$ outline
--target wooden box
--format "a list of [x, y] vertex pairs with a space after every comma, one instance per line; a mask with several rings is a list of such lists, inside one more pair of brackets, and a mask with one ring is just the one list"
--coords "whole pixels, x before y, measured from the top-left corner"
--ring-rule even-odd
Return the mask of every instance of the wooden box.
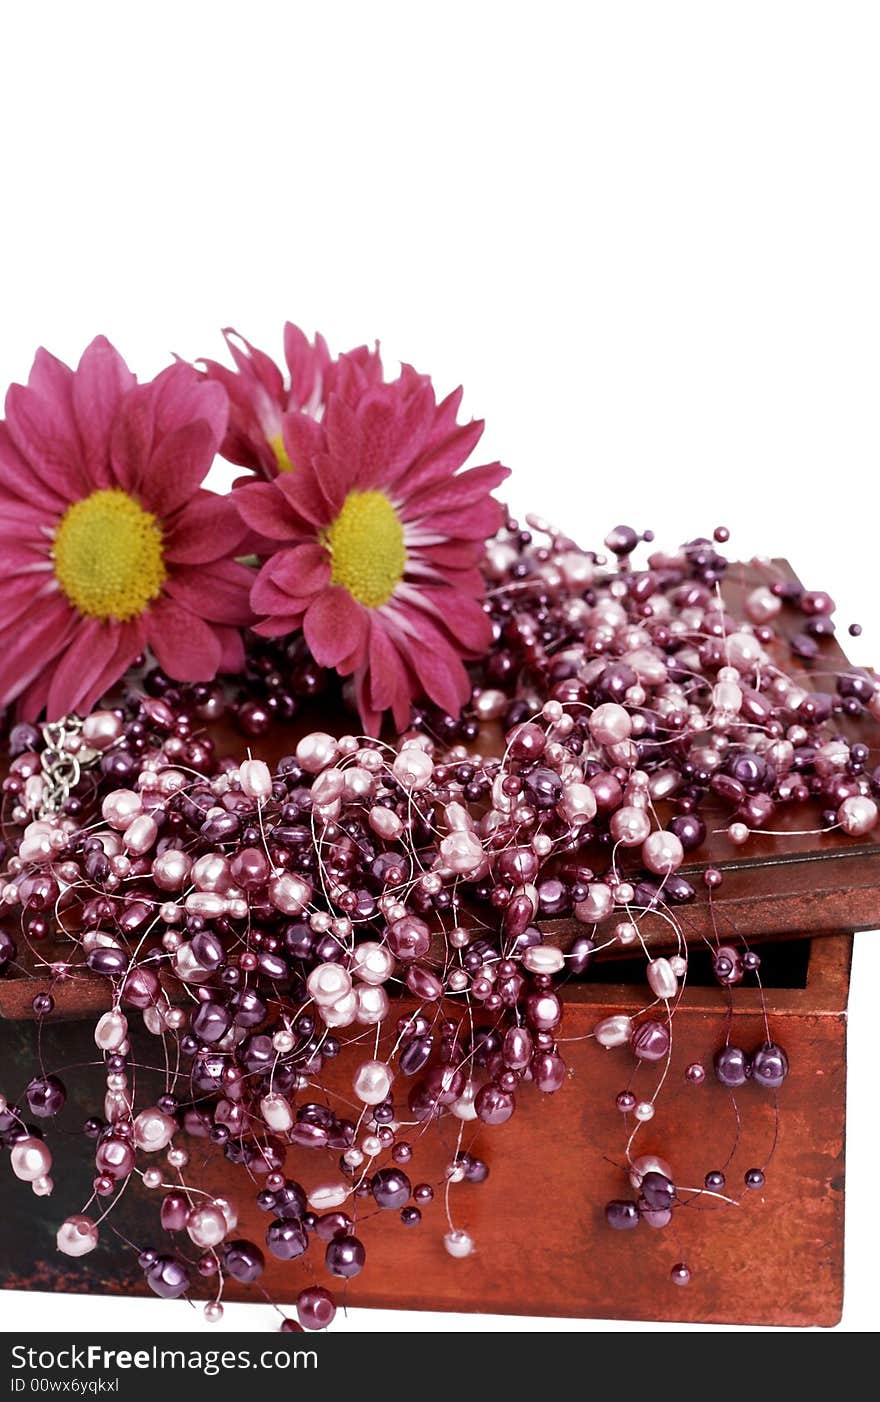
[[[780, 1094], [780, 1135], [763, 1191], [746, 1193], [741, 1207], [715, 1207], [704, 1198], [680, 1210], [666, 1231], [612, 1232], [603, 1221], [604, 1203], [626, 1193], [624, 1173], [611, 1158], [623, 1148], [622, 1121], [613, 1098], [629, 1076], [629, 1055], [600, 1048], [588, 1035], [600, 1017], [641, 1006], [643, 983], [625, 984], [628, 965], [607, 966], [588, 982], [567, 984], [563, 1033], [571, 1069], [568, 1084], [554, 1097], [523, 1093], [515, 1117], [501, 1128], [479, 1130], [464, 1142], [491, 1165], [485, 1184], [453, 1187], [454, 1219], [473, 1234], [477, 1250], [468, 1260], [454, 1260], [445, 1253], [442, 1191], [415, 1230], [366, 1216], [358, 1230], [368, 1248], [367, 1268], [347, 1287], [325, 1274], [319, 1252], [286, 1264], [268, 1255], [262, 1284], [273, 1298], [288, 1302], [315, 1277], [336, 1288], [340, 1302], [381, 1307], [790, 1325], [834, 1325], [842, 1304], [846, 1018], [852, 938], [843, 935], [824, 939], [795, 939], [763, 949], [770, 1027], [790, 1056], [792, 1071]], [[655, 1120], [640, 1131], [640, 1151], [663, 1153], [681, 1185], [699, 1186], [708, 1167], [723, 1167], [737, 1197], [745, 1170], [766, 1160], [776, 1130], [772, 1094], [749, 1083], [738, 1095], [743, 1127], [734, 1159], [725, 1164], [736, 1134], [730, 1095], [709, 1076], [702, 1086], [687, 1085], [683, 1069], [693, 1060], [708, 1060], [723, 1036], [728, 996], [713, 983], [701, 987], [697, 957], [692, 980], [675, 1021], [675, 1059]], [[37, 1199], [6, 1170], [0, 1176], [0, 1212], [4, 1226], [0, 1263], [3, 1287], [147, 1293], [133, 1251], [105, 1230], [98, 1250], [76, 1262], [56, 1253], [56, 1223], [87, 1198], [92, 1174], [88, 1140], [54, 1134], [58, 1187], [51, 1199]], [[95, 1061], [91, 1019], [68, 1017], [42, 1024], [45, 1065], [62, 1068], [70, 1096], [58, 1126], [76, 1131], [93, 1106], [84, 1104], [82, 1064]], [[8, 1089], [21, 1088], [30, 1074], [37, 1032], [13, 979], [0, 984], [0, 1060]], [[205, 1155], [204, 1186], [235, 1194], [243, 1210], [239, 1234], [262, 1243], [268, 1219], [255, 1206], [243, 1171], [193, 1139], [192, 1156]], [[112, 1221], [139, 1247], [156, 1242], [158, 1200], [133, 1183]], [[439, 1184], [455, 1147], [453, 1121], [418, 1140], [414, 1178]], [[764, 1028], [756, 989], [733, 989], [733, 1040], [748, 1048], [761, 1042]], [[326, 1175], [326, 1162], [291, 1148], [285, 1170], [309, 1186]], [[694, 1272], [690, 1286], [678, 1289], [669, 1279], [670, 1266], [683, 1258]], [[228, 1281], [227, 1297], [259, 1299], [262, 1294]]]

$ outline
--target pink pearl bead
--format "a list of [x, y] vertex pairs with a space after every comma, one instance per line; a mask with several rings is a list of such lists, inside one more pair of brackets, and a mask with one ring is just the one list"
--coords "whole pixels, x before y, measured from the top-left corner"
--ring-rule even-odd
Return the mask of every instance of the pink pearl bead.
[[395, 841], [400, 835], [403, 830], [403, 823], [397, 815], [386, 808], [378, 806], [370, 810], [369, 821], [372, 830], [386, 841]]
[[105, 821], [113, 828], [119, 831], [124, 831], [129, 825], [142, 811], [142, 801], [140, 795], [132, 790], [122, 789], [113, 791], [104, 798], [102, 805], [102, 815]]
[[227, 1223], [224, 1213], [213, 1203], [192, 1210], [187, 1221], [186, 1230], [194, 1244], [202, 1249], [208, 1249], [222, 1242], [227, 1233]]
[[56, 1236], [57, 1249], [63, 1254], [73, 1257], [79, 1257], [95, 1249], [98, 1243], [98, 1231], [91, 1219], [80, 1213], [66, 1219], [59, 1227]]
[[612, 817], [610, 827], [614, 841], [627, 848], [639, 846], [647, 839], [651, 829], [650, 818], [645, 810], [630, 805], [619, 809]]
[[284, 873], [271, 879], [268, 888], [269, 899], [274, 908], [285, 914], [298, 915], [304, 912], [312, 898], [312, 888], [307, 881], [290, 873]]
[[606, 703], [597, 707], [592, 713], [589, 719], [589, 727], [592, 738], [600, 745], [614, 745], [629, 738], [632, 731], [632, 723], [629, 713], [621, 706], [615, 703]]
[[135, 855], [144, 855], [152, 848], [158, 835], [158, 828], [156, 822], [149, 816], [144, 813], [133, 819], [125, 830], [123, 839], [124, 845], [129, 852]]
[[95, 711], [83, 721], [82, 736], [87, 746], [95, 750], [103, 751], [121, 737], [123, 729], [123, 724], [119, 717], [108, 711]]
[[156, 857], [152, 864], [151, 870], [154, 881], [160, 890], [169, 892], [180, 890], [187, 880], [192, 865], [190, 857], [186, 853], [175, 850], [169, 850]]
[[613, 896], [610, 888], [602, 883], [595, 883], [588, 886], [588, 894], [584, 901], [577, 903], [574, 908], [575, 918], [582, 923], [589, 924], [597, 923], [609, 916], [613, 908]]
[[601, 1020], [594, 1029], [594, 1035], [599, 1044], [607, 1048], [617, 1047], [627, 1044], [631, 1039], [633, 1028], [632, 1018], [622, 1014], [617, 1014]]
[[427, 786], [433, 774], [433, 761], [425, 751], [416, 747], [408, 746], [399, 753], [392, 766], [394, 776], [405, 789], [419, 790]]
[[684, 849], [679, 839], [674, 833], [665, 831], [655, 831], [649, 835], [642, 845], [642, 859], [648, 870], [657, 875], [667, 875], [679, 868], [684, 860]]
[[190, 878], [198, 891], [223, 893], [233, 884], [229, 861], [220, 853], [208, 853], [197, 859], [191, 869]]
[[589, 822], [597, 813], [597, 804], [596, 795], [593, 790], [587, 783], [573, 782], [565, 785], [562, 797], [558, 806], [558, 812], [571, 823]]
[[11, 1151], [10, 1162], [14, 1175], [22, 1181], [32, 1183], [48, 1174], [52, 1165], [52, 1157], [51, 1152], [42, 1140], [29, 1136], [17, 1140]]
[[389, 978], [394, 968], [394, 957], [387, 947], [375, 941], [364, 941], [354, 949], [351, 959], [351, 972], [364, 982], [371, 985], [379, 985]]
[[336, 759], [338, 752], [337, 742], [331, 735], [321, 732], [315, 732], [301, 739], [295, 751], [297, 761], [306, 772], [316, 774], [331, 765]]
[[390, 1006], [388, 996], [383, 987], [362, 984], [355, 990], [356, 1000], [356, 1009], [355, 1018], [359, 1024], [369, 1026], [382, 1022], [387, 1015]]
[[102, 1015], [96, 1026], [94, 1038], [99, 1049], [106, 1051], [113, 1051], [118, 1049], [125, 1040], [128, 1034], [128, 1024], [125, 1015], [116, 1011], [111, 1011]]
[[147, 1152], [156, 1152], [166, 1147], [170, 1143], [177, 1128], [176, 1121], [156, 1107], [151, 1107], [139, 1113], [134, 1121], [134, 1137], [137, 1147]]
[[239, 776], [242, 790], [249, 798], [262, 802], [271, 796], [272, 790], [272, 780], [271, 773], [268, 767], [263, 761], [250, 759], [243, 762], [239, 768]]
[[388, 1065], [371, 1059], [360, 1066], [353, 1080], [353, 1087], [356, 1095], [365, 1105], [378, 1105], [387, 1099], [393, 1080], [393, 1075]]
[[851, 836], [864, 836], [876, 827], [878, 820], [878, 808], [874, 800], [866, 796], [853, 796], [845, 799], [838, 811], [838, 820], [844, 831]]
[[440, 842], [440, 856], [443, 863], [458, 874], [472, 874], [486, 861], [482, 845], [474, 833], [464, 831], [457, 831], [450, 834]]
[[670, 962], [664, 958], [659, 958], [649, 963], [647, 973], [647, 977], [650, 988], [657, 998], [667, 1000], [673, 998], [678, 992], [678, 983]]

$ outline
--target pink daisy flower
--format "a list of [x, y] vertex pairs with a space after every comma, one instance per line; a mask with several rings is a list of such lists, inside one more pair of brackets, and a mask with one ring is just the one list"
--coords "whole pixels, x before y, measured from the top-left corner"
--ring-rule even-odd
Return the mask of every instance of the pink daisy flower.
[[5, 580], [0, 595], [0, 707], [16, 701], [19, 714], [33, 719], [45, 708], [49, 720], [90, 708], [148, 645], [169, 676], [181, 681], [204, 680], [244, 664], [239, 627], [251, 619], [247, 601], [252, 573], [231, 558], [245, 531], [229, 500], [200, 488], [226, 427], [227, 401], [221, 386], [204, 382], [189, 365], [174, 364], [150, 383], [140, 385], [110, 343], [100, 336], [86, 349], [75, 372], [45, 350], [38, 351], [27, 386], [12, 385], [6, 397], [6, 421], [0, 421], [0, 569]]
[[484, 583], [479, 567], [485, 542], [501, 524], [502, 508], [489, 494], [509, 473], [498, 462], [458, 472], [481, 438], [483, 423], [456, 424], [461, 390], [437, 405], [430, 381], [406, 366], [398, 382], [367, 387], [354, 402], [332, 393], [322, 424], [301, 413], [286, 417], [285, 440], [298, 467], [267, 484], [250, 484], [232, 495], [248, 527], [277, 544], [254, 584], [250, 603], [263, 620], [255, 627], [266, 636], [286, 635], [300, 628], [317, 662], [354, 678], [358, 707], [366, 731], [377, 734], [383, 712], [391, 710], [398, 730], [408, 725], [413, 697], [425, 695], [447, 712], [457, 713], [471, 692], [463, 660], [479, 657], [490, 644], [490, 624], [482, 606]]
[[269, 480], [295, 467], [284, 438], [285, 418], [292, 412], [302, 412], [314, 418], [321, 418], [330, 392], [352, 394], [368, 383], [382, 380], [382, 367], [378, 353], [362, 346], [333, 362], [326, 341], [318, 334], [312, 343], [299, 328], [288, 322], [284, 328], [284, 354], [287, 374], [268, 356], [229, 327], [222, 332], [235, 365], [234, 370], [208, 359], [200, 362], [207, 377], [221, 384], [228, 395], [230, 407], [228, 427], [219, 451], [227, 460]]

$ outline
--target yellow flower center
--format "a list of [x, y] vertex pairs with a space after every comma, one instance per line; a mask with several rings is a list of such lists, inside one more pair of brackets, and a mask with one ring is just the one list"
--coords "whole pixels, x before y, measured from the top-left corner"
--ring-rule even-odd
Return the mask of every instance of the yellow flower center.
[[54, 540], [52, 552], [56, 577], [67, 599], [83, 615], [103, 619], [129, 620], [138, 616], [159, 594], [166, 577], [161, 528], [156, 518], [122, 489], [99, 489], [69, 507], [61, 519]]
[[273, 449], [277, 463], [279, 472], [294, 471], [294, 466], [289, 457], [284, 444], [283, 436], [280, 432], [269, 440], [271, 448]]
[[353, 491], [347, 496], [339, 514], [324, 534], [323, 539], [331, 554], [331, 581], [347, 589], [354, 598], [367, 607], [376, 608], [386, 603], [403, 576], [406, 562], [403, 526], [390, 500], [380, 491]]

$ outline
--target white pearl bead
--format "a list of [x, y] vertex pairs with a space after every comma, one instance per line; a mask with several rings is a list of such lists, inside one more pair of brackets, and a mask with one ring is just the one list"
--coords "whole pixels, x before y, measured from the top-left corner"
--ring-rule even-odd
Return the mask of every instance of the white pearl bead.
[[383, 1021], [388, 1013], [390, 1003], [388, 995], [383, 987], [378, 987], [367, 985], [361, 985], [356, 990], [357, 1008], [355, 1016], [358, 1023], [362, 1025], [375, 1025]]
[[459, 969], [454, 969], [448, 974], [447, 983], [450, 992], [461, 992], [467, 988], [469, 980], [466, 971]]
[[272, 788], [272, 780], [271, 773], [268, 767], [263, 761], [250, 759], [243, 762], [239, 768], [239, 775], [242, 791], [249, 797], [260, 803], [271, 796]]
[[164, 1148], [170, 1143], [177, 1128], [175, 1120], [156, 1107], [150, 1107], [139, 1113], [134, 1121], [134, 1136], [137, 1147], [147, 1152], [156, 1152]]
[[472, 1122], [478, 1118], [474, 1103], [478, 1088], [476, 1082], [468, 1081], [461, 1095], [450, 1107], [452, 1115], [465, 1122]]
[[636, 1119], [642, 1122], [646, 1122], [653, 1118], [655, 1112], [653, 1103], [646, 1101], [641, 1101], [636, 1104], [633, 1112]]
[[292, 1033], [283, 1029], [276, 1032], [273, 1036], [272, 1041], [273, 1049], [282, 1055], [289, 1053], [293, 1048], [295, 1044], [295, 1038]]
[[360, 1100], [369, 1105], [378, 1105], [387, 1099], [393, 1080], [393, 1074], [387, 1064], [373, 1060], [361, 1064], [353, 1080], [354, 1091]]
[[56, 1236], [57, 1249], [64, 1254], [73, 1257], [82, 1256], [95, 1249], [98, 1243], [98, 1231], [91, 1219], [81, 1214], [75, 1214], [65, 1220], [58, 1229]]
[[553, 974], [560, 971], [564, 965], [564, 957], [562, 952], [559, 948], [549, 945], [535, 945], [527, 948], [523, 956], [522, 962], [530, 972], [538, 974]]
[[227, 1228], [227, 1232], [232, 1232], [238, 1226], [238, 1213], [233, 1203], [223, 1197], [218, 1197], [214, 1199], [213, 1206], [221, 1211], [225, 1217]]
[[35, 1195], [40, 1196], [50, 1196], [54, 1188], [54, 1182], [51, 1176], [43, 1175], [32, 1181], [31, 1186]]
[[633, 922], [627, 921], [620, 921], [614, 928], [613, 934], [616, 941], [623, 946], [627, 946], [635, 943], [638, 937], [638, 931], [637, 927]]
[[355, 1020], [358, 1009], [358, 995], [352, 990], [330, 1006], [319, 1006], [319, 1010], [323, 1023], [329, 1028], [349, 1026]]
[[474, 833], [466, 831], [456, 831], [445, 837], [440, 844], [440, 856], [442, 863], [456, 873], [466, 875], [474, 873], [486, 860], [482, 845]]
[[117, 1050], [127, 1037], [128, 1025], [125, 1015], [117, 1011], [111, 1011], [102, 1015], [95, 1028], [94, 1039], [99, 1049], [107, 1051]]
[[351, 972], [366, 984], [379, 985], [386, 981], [393, 971], [394, 965], [394, 957], [388, 947], [374, 941], [365, 941], [354, 948], [351, 960]]
[[857, 795], [846, 798], [841, 805], [838, 812], [838, 820], [845, 833], [852, 836], [864, 836], [876, 827], [878, 819], [878, 806], [870, 797]]
[[472, 1254], [474, 1247], [474, 1241], [468, 1233], [460, 1229], [455, 1229], [445, 1234], [443, 1240], [446, 1251], [455, 1258], [462, 1259]]
[[669, 963], [673, 973], [678, 978], [683, 977], [687, 970], [687, 960], [682, 956], [678, 955], [670, 956]]
[[594, 1029], [594, 1035], [599, 1044], [607, 1048], [611, 1048], [627, 1044], [631, 1040], [633, 1029], [633, 1023], [631, 1018], [623, 1014], [616, 1014], [608, 1017], [600, 1021]]
[[329, 962], [316, 966], [308, 978], [307, 988], [314, 1001], [322, 1007], [330, 1007], [351, 993], [352, 981], [349, 973], [341, 964]]
[[343, 1183], [318, 1185], [309, 1193], [308, 1200], [310, 1207], [317, 1212], [325, 1212], [340, 1206], [347, 1200], [350, 1191], [347, 1185]]
[[32, 1182], [48, 1174], [52, 1164], [51, 1152], [42, 1140], [29, 1136], [16, 1141], [11, 1151], [10, 1160], [13, 1172], [20, 1181]]
[[185, 1149], [177, 1147], [173, 1147], [169, 1149], [166, 1157], [168, 1162], [172, 1167], [177, 1168], [185, 1167], [189, 1160], [188, 1152]]
[[661, 957], [648, 963], [647, 978], [650, 988], [657, 998], [665, 1000], [673, 998], [678, 990], [678, 983], [669, 960]]
[[285, 1132], [292, 1127], [294, 1120], [289, 1103], [282, 1094], [270, 1093], [263, 1097], [260, 1103], [261, 1113], [268, 1127], [276, 1131]]
[[227, 1234], [227, 1225], [225, 1215], [216, 1205], [211, 1204], [195, 1209], [189, 1216], [186, 1227], [187, 1232], [194, 1244], [203, 1249], [208, 1249], [219, 1244]]
[[375, 1157], [382, 1152], [382, 1142], [376, 1135], [366, 1135], [362, 1141], [362, 1147], [364, 1154], [371, 1158]]
[[222, 1304], [218, 1301], [210, 1301], [204, 1305], [203, 1315], [208, 1323], [215, 1323], [221, 1320], [224, 1312]]
[[144, 1171], [142, 1180], [144, 1185], [147, 1189], [155, 1189], [161, 1186], [162, 1180], [162, 1174], [160, 1170], [156, 1168], [149, 1168]]

